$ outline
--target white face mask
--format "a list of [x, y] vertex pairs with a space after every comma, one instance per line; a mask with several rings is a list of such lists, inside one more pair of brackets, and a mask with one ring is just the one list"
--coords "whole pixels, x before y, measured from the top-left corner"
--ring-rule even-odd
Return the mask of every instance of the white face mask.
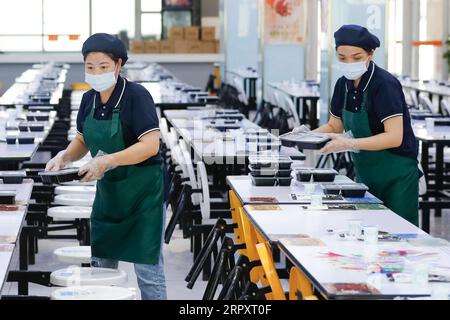
[[339, 62], [339, 67], [344, 76], [349, 80], [356, 80], [362, 77], [364, 73], [368, 70], [367, 64], [367, 60], [365, 61], [353, 63], [347, 63]]
[[97, 75], [89, 74], [90, 73], [85, 73], [85, 80], [94, 90], [98, 92], [102, 92], [110, 88], [116, 84], [117, 80], [115, 76], [115, 72], [113, 71], [114, 72], [105, 73]]

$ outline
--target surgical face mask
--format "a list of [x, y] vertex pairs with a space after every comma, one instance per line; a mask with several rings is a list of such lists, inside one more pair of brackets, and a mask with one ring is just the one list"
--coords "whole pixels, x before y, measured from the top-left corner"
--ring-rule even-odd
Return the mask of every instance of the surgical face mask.
[[368, 71], [367, 62], [368, 60], [365, 61], [353, 63], [347, 63], [339, 62], [339, 67], [344, 76], [349, 80], [356, 80], [362, 77], [364, 73]]
[[94, 90], [98, 92], [102, 92], [110, 88], [116, 84], [117, 80], [115, 76], [115, 72], [113, 71], [114, 72], [102, 73], [104, 74], [95, 75], [87, 73], [85, 73], [85, 80]]

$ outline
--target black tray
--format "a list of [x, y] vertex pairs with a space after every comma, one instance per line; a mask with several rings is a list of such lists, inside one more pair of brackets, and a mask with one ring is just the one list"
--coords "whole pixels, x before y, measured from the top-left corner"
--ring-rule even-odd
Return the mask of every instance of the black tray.
[[338, 174], [337, 171], [336, 171], [332, 169], [313, 169], [312, 172], [314, 182], [332, 182], [334, 181], [337, 174]]
[[259, 177], [290, 177], [291, 175], [291, 169], [286, 170], [282, 170], [278, 168], [265, 168], [253, 169], [249, 164], [250, 173], [252, 176]]
[[281, 170], [290, 170], [293, 162], [290, 157], [282, 156], [277, 157], [265, 156], [250, 156], [249, 159], [249, 163], [252, 169], [268, 168], [275, 167], [276, 167]]
[[0, 191], [0, 204], [4, 204], [8, 205], [15, 204], [15, 202], [16, 192], [12, 191]]
[[209, 96], [203, 97], [205, 96], [200, 96], [196, 98], [199, 103], [215, 103], [219, 101], [219, 98], [215, 96]]
[[24, 171], [0, 171], [0, 179], [2, 179], [4, 184], [21, 184], [26, 176], [26, 172]]
[[283, 145], [287, 147], [293, 147], [297, 146], [299, 149], [318, 150], [324, 147], [331, 139], [325, 136], [318, 134], [313, 135], [305, 134], [301, 134], [289, 133], [279, 137]]
[[19, 136], [18, 139], [18, 143], [21, 144], [34, 144], [35, 139], [34, 137], [24, 136]]
[[79, 176], [78, 173], [79, 169], [77, 168], [69, 168], [58, 171], [51, 171], [39, 172], [39, 176], [41, 177], [43, 183], [48, 184], [54, 184], [58, 183], [59, 184], [73, 181], [80, 180], [84, 177], [83, 176]]
[[296, 173], [297, 180], [301, 182], [309, 182], [311, 181], [312, 173], [310, 169], [299, 169], [301, 170], [297, 170]]
[[27, 117], [27, 121], [48, 121], [49, 119], [49, 115], [41, 114], [27, 114], [26, 119]]
[[9, 137], [7, 135], [6, 140], [7, 144], [11, 144], [10, 145], [18, 143], [17, 142], [17, 136]]
[[279, 176], [278, 181], [279, 186], [290, 186], [292, 179], [292, 177], [280, 177]]
[[275, 177], [257, 177], [251, 176], [252, 181], [254, 186], [276, 186], [277, 180]]
[[326, 194], [340, 194], [345, 197], [352, 198], [362, 198], [366, 195], [365, 194], [369, 189], [366, 185], [358, 183], [353, 183], [355, 184], [339, 184], [323, 185], [322, 187], [325, 195]]

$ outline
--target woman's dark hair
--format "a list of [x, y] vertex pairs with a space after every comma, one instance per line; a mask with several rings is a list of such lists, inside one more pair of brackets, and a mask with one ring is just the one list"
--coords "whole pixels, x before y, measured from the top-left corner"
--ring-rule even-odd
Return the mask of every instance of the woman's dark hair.
[[[106, 55], [116, 63], [118, 63], [120, 58], [116, 57], [114, 54], [105, 52], [101, 52]], [[87, 55], [90, 55], [88, 54], [92, 52], [87, 53], [87, 54], [83, 56], [84, 60], [85, 61], [86, 61]]]
[[374, 54], [375, 50], [376, 49], [363, 48], [362, 49], [368, 53], [370, 55]]
[[[364, 51], [370, 55], [374, 54], [375, 50], [376, 49], [362, 48]], [[338, 48], [339, 47], [335, 47], [336, 52]]]

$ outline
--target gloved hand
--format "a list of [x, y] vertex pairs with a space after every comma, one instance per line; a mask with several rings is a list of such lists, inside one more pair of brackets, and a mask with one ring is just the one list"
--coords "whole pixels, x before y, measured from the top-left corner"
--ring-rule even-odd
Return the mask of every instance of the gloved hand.
[[115, 168], [113, 156], [99, 152], [96, 157], [95, 157], [88, 163], [80, 168], [79, 173], [80, 176], [84, 176], [80, 182], [88, 182], [102, 179], [106, 172]]
[[323, 154], [337, 153], [346, 152], [350, 152], [359, 153], [359, 151], [356, 147], [356, 140], [352, 135], [351, 131], [341, 134], [335, 134], [333, 133], [328, 135], [332, 140], [325, 145], [319, 152]]
[[53, 158], [49, 161], [46, 165], [45, 171], [58, 171], [63, 169], [67, 166], [70, 166], [71, 161], [67, 161], [64, 159], [66, 150], [62, 150], [64, 151], [61, 151]]
[[306, 125], [302, 125], [299, 127], [297, 127], [292, 130], [292, 133], [298, 134], [305, 133], [310, 133], [311, 131]]

